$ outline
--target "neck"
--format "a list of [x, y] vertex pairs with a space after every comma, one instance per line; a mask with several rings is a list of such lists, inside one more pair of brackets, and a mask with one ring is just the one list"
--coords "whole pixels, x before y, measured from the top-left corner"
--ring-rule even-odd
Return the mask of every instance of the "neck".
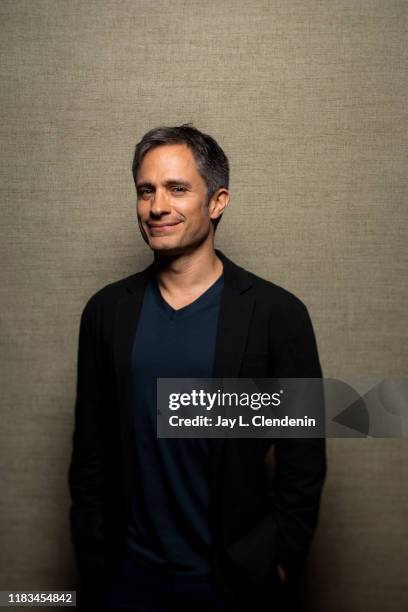
[[221, 275], [223, 268], [222, 262], [218, 257], [215, 252], [213, 243], [204, 242], [198, 247], [174, 256], [163, 256], [156, 252], [155, 255], [155, 270], [158, 283], [161, 290], [170, 295], [183, 294], [187, 296], [206, 289]]

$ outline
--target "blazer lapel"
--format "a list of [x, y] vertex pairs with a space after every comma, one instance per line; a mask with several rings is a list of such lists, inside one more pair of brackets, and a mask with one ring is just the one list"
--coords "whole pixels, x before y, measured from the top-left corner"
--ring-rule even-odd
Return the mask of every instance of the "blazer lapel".
[[153, 265], [151, 265], [140, 273], [129, 277], [126, 287], [126, 294], [119, 300], [115, 316], [114, 331], [114, 361], [119, 390], [123, 393], [131, 367], [131, 356], [134, 337], [143, 300], [144, 293], [149, 277], [153, 270]]
[[252, 282], [250, 274], [232, 262], [221, 251], [215, 250], [223, 263], [224, 271], [224, 288], [221, 301], [216, 340], [213, 376], [219, 378], [234, 378], [239, 376], [243, 356], [255, 303], [255, 299], [251, 290]]
[[130, 493], [133, 487], [133, 450], [134, 446], [131, 408], [129, 394], [130, 388], [129, 379], [131, 372], [131, 362], [133, 343], [143, 301], [144, 292], [151, 273], [154, 269], [152, 264], [142, 272], [129, 277], [126, 289], [126, 294], [119, 300], [115, 316], [114, 329], [114, 341], [113, 346], [114, 364], [117, 383], [118, 403], [120, 411], [119, 417], [120, 421], [122, 445], [124, 456], [123, 466], [126, 485], [126, 493], [128, 508], [130, 507]]
[[[216, 249], [217, 254], [223, 263], [224, 269], [224, 289], [222, 295], [218, 322], [213, 373], [213, 378], [238, 378], [248, 335], [249, 327], [255, 304], [255, 300], [251, 290], [252, 282], [248, 272], [237, 266]], [[209, 438], [210, 480], [210, 493], [212, 497], [212, 520], [215, 528], [217, 528], [221, 500], [222, 482], [222, 471], [221, 467], [225, 450], [226, 438]]]

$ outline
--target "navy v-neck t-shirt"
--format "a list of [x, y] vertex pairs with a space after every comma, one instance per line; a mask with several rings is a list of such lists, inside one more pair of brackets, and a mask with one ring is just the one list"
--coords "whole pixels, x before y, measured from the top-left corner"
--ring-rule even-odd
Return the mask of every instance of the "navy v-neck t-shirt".
[[178, 310], [173, 309], [162, 297], [155, 278], [151, 277], [146, 289], [132, 351], [132, 381], [134, 452], [136, 464], [136, 481], [134, 485], [131, 519], [128, 526], [127, 553], [137, 563], [153, 568], [161, 567], [171, 573], [187, 576], [208, 575], [211, 538], [208, 509], [208, 439], [157, 438], [156, 411], [156, 378], [161, 377], [188, 378], [208, 378], [212, 376], [218, 315], [224, 281], [222, 274], [208, 290], [192, 303]]

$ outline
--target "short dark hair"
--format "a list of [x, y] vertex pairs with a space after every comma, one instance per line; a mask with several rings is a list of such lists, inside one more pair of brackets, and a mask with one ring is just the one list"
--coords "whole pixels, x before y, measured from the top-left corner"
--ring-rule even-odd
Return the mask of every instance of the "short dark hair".
[[[161, 126], [148, 131], [136, 145], [132, 165], [132, 172], [135, 186], [137, 182], [137, 173], [144, 156], [151, 150], [161, 145], [184, 144], [191, 149], [196, 162], [198, 170], [207, 185], [207, 205], [215, 192], [222, 187], [229, 188], [229, 162], [226, 155], [214, 138], [202, 132], [189, 123], [178, 126]], [[214, 221], [214, 231], [222, 215]]]

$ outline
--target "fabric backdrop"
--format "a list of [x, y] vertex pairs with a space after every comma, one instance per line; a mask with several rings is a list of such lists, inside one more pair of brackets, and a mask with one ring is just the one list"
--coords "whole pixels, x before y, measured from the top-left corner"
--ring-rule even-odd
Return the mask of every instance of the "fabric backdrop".
[[[88, 297], [103, 285], [138, 270], [151, 260], [138, 231], [130, 166], [135, 143], [151, 127], [189, 122], [217, 138], [230, 157], [232, 202], [219, 227], [216, 245], [237, 263], [297, 294], [307, 304], [315, 327], [324, 373], [330, 376], [408, 376], [407, 299], [407, 251], [406, 80], [408, 7], [406, 0], [117, 0], [1, 0], [1, 228], [1, 426], [0, 589], [64, 589], [75, 586], [75, 571], [68, 524], [67, 466], [70, 458], [79, 316]], [[310, 556], [305, 587], [308, 610], [339, 612], [367, 609], [389, 612], [407, 610], [408, 451], [406, 440], [332, 440], [328, 442], [329, 469], [318, 530]]]

